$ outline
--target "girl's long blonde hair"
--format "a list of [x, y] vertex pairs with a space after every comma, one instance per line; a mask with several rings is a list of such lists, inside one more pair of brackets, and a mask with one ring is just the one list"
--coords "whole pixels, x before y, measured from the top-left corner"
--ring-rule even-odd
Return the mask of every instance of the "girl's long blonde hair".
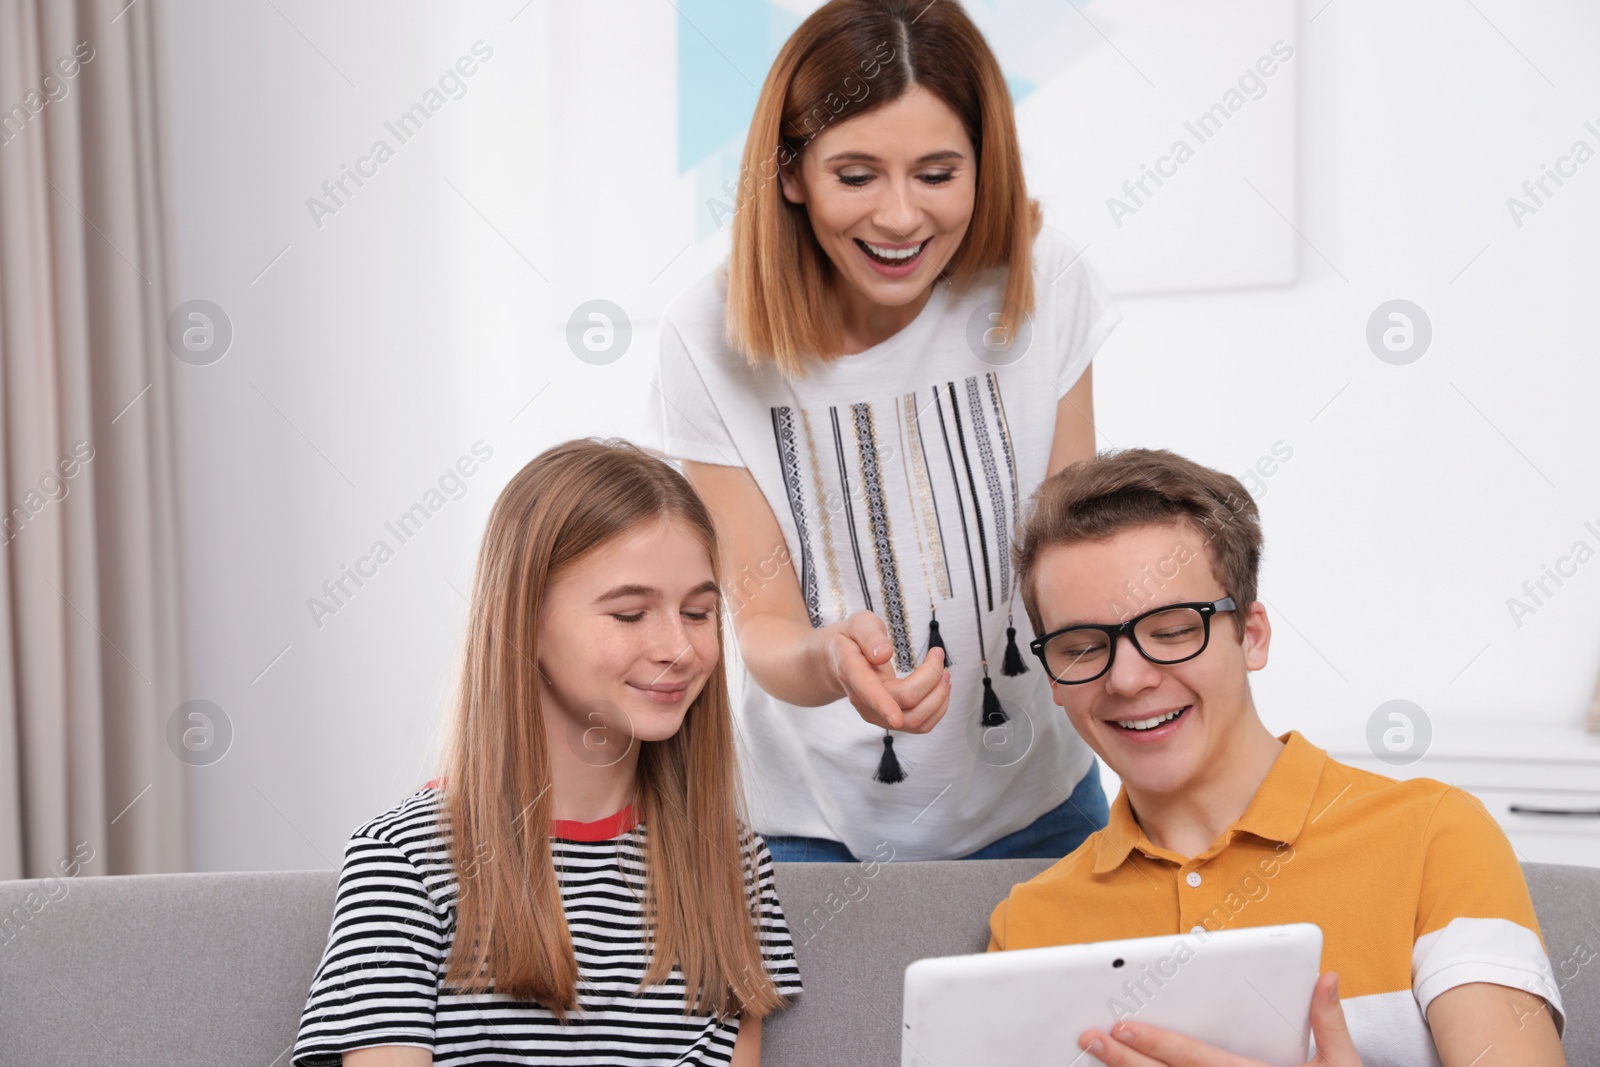
[[834, 267], [812, 231], [805, 204], [790, 203], [781, 193], [778, 168], [796, 169], [809, 141], [827, 127], [879, 108], [920, 85], [957, 114], [977, 155], [974, 210], [963, 243], [943, 272], [960, 289], [988, 268], [1007, 268], [1001, 324], [1014, 334], [1034, 306], [1031, 245], [1043, 222], [1040, 205], [1027, 195], [1011, 97], [1001, 67], [976, 26], [956, 0], [832, 0], [807, 17], [780, 49], [761, 90], [743, 150], [727, 272], [725, 340], [754, 366], [773, 363], [790, 379], [803, 375], [810, 360], [830, 361], [842, 355], [843, 337]]
[[[666, 519], [680, 524], [704, 542], [720, 589], [716, 535], [709, 513], [686, 479], [669, 464], [626, 441], [581, 439], [559, 444], [530, 461], [506, 486], [492, 508], [478, 558], [457, 691], [442, 762], [442, 804], [459, 891], [454, 942], [443, 984], [461, 992], [495, 991], [542, 1004], [562, 1019], [577, 1006], [577, 967], [550, 848], [552, 772], [538, 684], [538, 629], [553, 578], [625, 533]], [[720, 660], [672, 738], [640, 744], [637, 787], [647, 867], [644, 909], [652, 956], [643, 985], [665, 982], [675, 962], [682, 968], [689, 1010], [727, 1017], [745, 1011], [763, 1017], [781, 1003], [761, 957], [754, 897], [755, 858], [736, 770], [733, 726], [723, 664]]]

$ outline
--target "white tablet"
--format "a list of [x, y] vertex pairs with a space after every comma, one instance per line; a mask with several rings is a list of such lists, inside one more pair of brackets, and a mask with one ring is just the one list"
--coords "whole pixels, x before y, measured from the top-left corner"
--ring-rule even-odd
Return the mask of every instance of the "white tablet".
[[1310, 1000], [1320, 972], [1322, 932], [1315, 924], [1298, 923], [925, 959], [910, 964], [905, 976], [901, 1067], [1035, 1067], [1040, 1064], [1099, 1066], [1102, 1061], [1079, 1049], [1079, 1037], [1087, 1028], [1108, 1031], [1123, 1018], [1164, 1027], [1276, 1067], [1297, 1067], [1308, 1060]]

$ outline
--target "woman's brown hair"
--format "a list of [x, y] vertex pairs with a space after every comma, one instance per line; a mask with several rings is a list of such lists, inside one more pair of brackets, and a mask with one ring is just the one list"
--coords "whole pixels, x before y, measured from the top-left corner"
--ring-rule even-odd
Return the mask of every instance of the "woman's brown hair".
[[1038, 604], [1036, 573], [1040, 554], [1050, 546], [1108, 539], [1128, 529], [1176, 522], [1186, 523], [1204, 538], [1213, 574], [1236, 603], [1235, 628], [1239, 642], [1245, 638], [1240, 620], [1256, 598], [1263, 539], [1258, 506], [1238, 478], [1204, 466], [1169, 450], [1137, 448], [1105, 452], [1068, 465], [1045, 481], [1032, 493], [1019, 536], [1013, 544], [1013, 557], [1027, 613], [1037, 635], [1045, 633]]
[[804, 375], [808, 358], [838, 359], [844, 343], [834, 269], [811, 229], [805, 205], [791, 203], [782, 195], [777, 170], [796, 165], [809, 141], [829, 125], [871, 112], [921, 85], [958, 115], [977, 155], [974, 211], [962, 244], [941, 275], [961, 289], [987, 268], [1007, 268], [1001, 324], [1020, 323], [1034, 308], [1031, 245], [1043, 219], [1038, 202], [1027, 195], [1010, 93], [997, 60], [961, 5], [953, 0], [831, 0], [802, 22], [781, 49], [763, 84], [743, 151], [728, 265], [725, 340], [756, 366], [773, 362], [789, 378]]
[[[680, 524], [704, 543], [720, 590], [716, 534], [708, 511], [681, 472], [635, 445], [615, 438], [569, 440], [538, 455], [513, 477], [491, 509], [477, 562], [461, 668], [442, 766], [442, 804], [458, 886], [455, 938], [443, 984], [461, 992], [493, 991], [543, 1004], [561, 1019], [577, 1006], [577, 967], [549, 843], [552, 771], [538, 683], [538, 630], [550, 586], [566, 569], [625, 534], [664, 520]], [[781, 1003], [764, 965], [757, 930], [755, 857], [736, 769], [733, 726], [723, 664], [720, 660], [672, 738], [638, 744], [637, 811], [645, 829], [646, 881], [643, 905], [652, 958], [641, 987], [666, 981], [675, 962], [683, 971], [689, 1010], [726, 1017], [743, 1012], [764, 1017]], [[724, 632], [718, 611], [719, 651]]]

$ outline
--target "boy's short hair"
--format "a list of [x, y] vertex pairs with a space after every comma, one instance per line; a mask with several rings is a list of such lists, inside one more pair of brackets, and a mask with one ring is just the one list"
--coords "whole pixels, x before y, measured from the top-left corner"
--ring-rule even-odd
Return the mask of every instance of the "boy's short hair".
[[[1256, 503], [1239, 480], [1167, 450], [1127, 449], [1105, 452], [1069, 465], [1042, 483], [1030, 498], [1027, 514], [1012, 551], [1025, 607], [1036, 634], [1045, 634], [1039, 608], [1035, 577], [1041, 552], [1050, 546], [1104, 540], [1131, 528], [1185, 521], [1204, 537], [1213, 571], [1237, 605], [1235, 635], [1244, 640], [1239, 617], [1255, 600], [1263, 538]], [[1130, 597], [1112, 607], [1123, 620], [1162, 601], [1130, 589]], [[1161, 573], [1165, 561], [1150, 561], [1157, 566], [1156, 586], [1177, 573]]]

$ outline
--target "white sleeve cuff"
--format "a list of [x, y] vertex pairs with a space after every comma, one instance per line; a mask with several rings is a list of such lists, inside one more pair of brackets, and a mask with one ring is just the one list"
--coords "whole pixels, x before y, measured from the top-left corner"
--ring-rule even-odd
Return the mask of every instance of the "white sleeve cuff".
[[1549, 960], [1535, 931], [1507, 919], [1458, 917], [1444, 927], [1417, 939], [1413, 953], [1413, 989], [1424, 1018], [1433, 998], [1453, 987], [1478, 981], [1515, 988], [1543, 997], [1550, 1007], [1558, 1037], [1564, 1033], [1565, 1017], [1559, 991]]

